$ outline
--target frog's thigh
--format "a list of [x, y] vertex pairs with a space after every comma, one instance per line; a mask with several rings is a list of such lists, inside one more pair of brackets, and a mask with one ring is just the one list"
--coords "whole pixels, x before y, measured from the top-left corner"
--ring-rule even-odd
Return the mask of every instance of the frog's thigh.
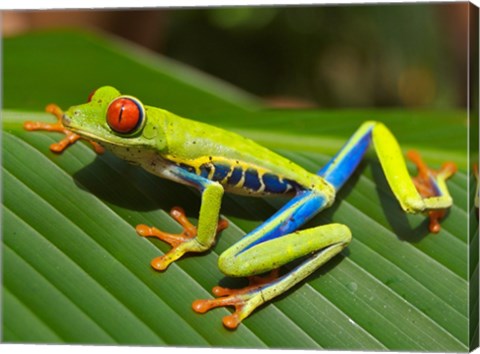
[[332, 252], [326, 252], [323, 261], [319, 263], [317, 267], [326, 262], [350, 243], [351, 239], [351, 232], [347, 226], [340, 224], [330, 224], [296, 232], [252, 246], [240, 251], [236, 250], [234, 246], [222, 253], [219, 259], [219, 267], [226, 275], [240, 277], [260, 274], [272, 270], [303, 256], [325, 249], [335, 246], [336, 251], [332, 254]]

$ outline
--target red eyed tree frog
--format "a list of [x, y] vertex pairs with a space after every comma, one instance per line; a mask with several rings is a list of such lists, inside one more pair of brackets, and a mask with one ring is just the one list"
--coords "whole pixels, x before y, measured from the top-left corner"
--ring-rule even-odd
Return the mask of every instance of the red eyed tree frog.
[[[87, 103], [71, 107], [65, 113], [56, 105], [48, 105], [46, 109], [58, 118], [58, 123], [24, 122], [27, 130], [61, 131], [67, 135], [62, 141], [51, 146], [51, 151], [60, 152], [80, 138], [90, 141], [98, 154], [105, 148], [124, 160], [142, 167], [153, 174], [196, 188], [201, 192], [201, 204], [197, 228], [190, 223], [181, 208], [174, 208], [170, 213], [185, 229], [179, 234], [165, 233], [154, 227], [139, 225], [135, 228], [139, 235], [156, 237], [170, 244], [172, 248], [168, 253], [153, 260], [151, 264], [155, 269], [162, 271], [187, 252], [203, 252], [212, 247], [217, 233], [227, 226], [225, 221], [218, 219], [223, 192], [254, 196], [291, 195], [292, 199], [271, 217], [220, 255], [218, 265], [222, 272], [232, 277], [249, 277], [250, 284], [242, 289], [213, 288], [216, 299], [198, 300], [193, 303], [193, 310], [202, 313], [219, 306], [235, 306], [235, 312], [223, 319], [224, 326], [233, 329], [258, 306], [283, 293], [305, 278], [345, 248], [351, 242], [351, 232], [347, 226], [338, 223], [299, 230], [302, 225], [316, 214], [334, 203], [336, 193], [353, 173], [370, 145], [374, 147], [391, 190], [404, 210], [409, 213], [428, 213], [430, 218], [430, 230], [437, 233], [440, 229], [439, 220], [453, 203], [445, 182], [456, 170], [454, 163], [445, 163], [439, 171], [430, 170], [413, 151], [408, 156], [418, 167], [419, 175], [412, 180], [409, 175], [399, 146], [393, 135], [382, 123], [371, 121], [363, 123], [337, 154], [318, 173], [311, 173], [285, 158], [242, 136], [202, 123], [179, 117], [163, 109], [145, 105], [137, 98], [121, 94], [116, 88], [105, 86], [91, 93]], [[278, 268], [298, 258], [304, 259], [301, 263], [285, 274], [279, 275]], [[256, 276], [270, 271], [270, 276]]]

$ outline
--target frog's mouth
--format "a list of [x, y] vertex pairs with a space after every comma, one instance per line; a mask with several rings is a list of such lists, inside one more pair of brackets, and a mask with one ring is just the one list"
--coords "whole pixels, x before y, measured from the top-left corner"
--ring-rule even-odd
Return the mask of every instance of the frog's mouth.
[[83, 137], [87, 137], [92, 139], [96, 137], [94, 137], [89, 134], [86, 131], [79, 128], [76, 128], [74, 124], [72, 123], [72, 119], [65, 113], [63, 113], [62, 118], [62, 123], [65, 128], [70, 131]]
[[64, 113], [62, 116], [62, 123], [65, 128], [66, 129], [71, 132], [75, 134], [80, 136], [83, 139], [96, 142], [102, 145], [102, 146], [109, 141], [102, 139], [102, 138], [79, 127], [75, 127], [75, 126], [76, 125], [72, 124], [72, 120], [68, 115]]
[[[64, 113], [62, 117], [62, 123], [65, 128], [66, 129], [79, 136], [83, 139], [91, 142], [95, 142], [107, 149], [110, 150], [113, 148], [122, 149], [126, 149], [130, 147], [130, 145], [126, 139], [124, 139], [128, 137], [120, 137], [114, 134], [110, 133], [103, 137], [97, 134], [91, 132], [85, 129], [85, 126], [75, 125], [72, 119], [68, 115]], [[134, 136], [129, 137], [134, 139]]]
[[63, 112], [62, 119], [62, 123], [66, 129], [67, 128], [70, 129], [71, 120], [70, 117], [69, 117], [64, 113]]

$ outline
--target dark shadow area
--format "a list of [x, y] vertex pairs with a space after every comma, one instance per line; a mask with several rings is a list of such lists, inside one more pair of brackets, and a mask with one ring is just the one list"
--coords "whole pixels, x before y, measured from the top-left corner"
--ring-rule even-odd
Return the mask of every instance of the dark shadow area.
[[[167, 210], [177, 204], [170, 199], [173, 194], [181, 199], [187, 199], [179, 197], [185, 194], [194, 194], [188, 188], [150, 174], [139, 167], [130, 165], [124, 161], [107, 152], [106, 154], [99, 156], [91, 163], [74, 174], [73, 178], [78, 187], [93, 194], [106, 203], [115, 205], [124, 208], [139, 211], [149, 211], [161, 208]], [[194, 206], [196, 197], [192, 196], [184, 207], [188, 209]]]

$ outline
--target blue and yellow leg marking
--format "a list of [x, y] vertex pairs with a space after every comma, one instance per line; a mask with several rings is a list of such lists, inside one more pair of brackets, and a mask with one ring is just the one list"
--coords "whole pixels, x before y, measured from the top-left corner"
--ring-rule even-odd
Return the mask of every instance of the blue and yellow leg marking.
[[[453, 204], [445, 182], [457, 169], [453, 163], [447, 163], [438, 171], [430, 170], [422, 163], [418, 163], [419, 157], [414, 160], [419, 170], [419, 175], [429, 177], [412, 179], [408, 172], [404, 158], [399, 145], [392, 133], [382, 123], [374, 122], [365, 122], [357, 131], [334, 158], [317, 173], [329, 182], [338, 190], [352, 174], [360, 162], [372, 142], [389, 185], [403, 210], [410, 213], [428, 212], [431, 219], [430, 231], [435, 232], [439, 231], [438, 217], [445, 214], [444, 210]], [[439, 213], [429, 213], [437, 209]], [[428, 193], [422, 193], [422, 190], [428, 190]]]
[[[255, 257], [255, 261], [244, 262], [243, 258], [252, 250], [260, 248], [268, 242], [285, 236], [294, 232], [326, 206], [328, 202], [327, 198], [323, 195], [313, 191], [302, 191], [261, 225], [246, 235], [238, 242], [222, 254], [219, 259], [219, 267], [226, 275], [239, 277], [260, 274], [279, 267], [284, 264], [298, 257], [298, 255], [291, 259], [287, 256], [283, 262], [269, 251], [264, 255], [265, 259]], [[277, 256], [285, 256], [285, 248]]]
[[322, 177], [334, 187], [338, 191], [350, 177], [356, 169], [363, 158], [371, 143], [372, 131], [376, 123], [374, 122], [366, 122], [360, 127], [341, 149], [317, 174]]

